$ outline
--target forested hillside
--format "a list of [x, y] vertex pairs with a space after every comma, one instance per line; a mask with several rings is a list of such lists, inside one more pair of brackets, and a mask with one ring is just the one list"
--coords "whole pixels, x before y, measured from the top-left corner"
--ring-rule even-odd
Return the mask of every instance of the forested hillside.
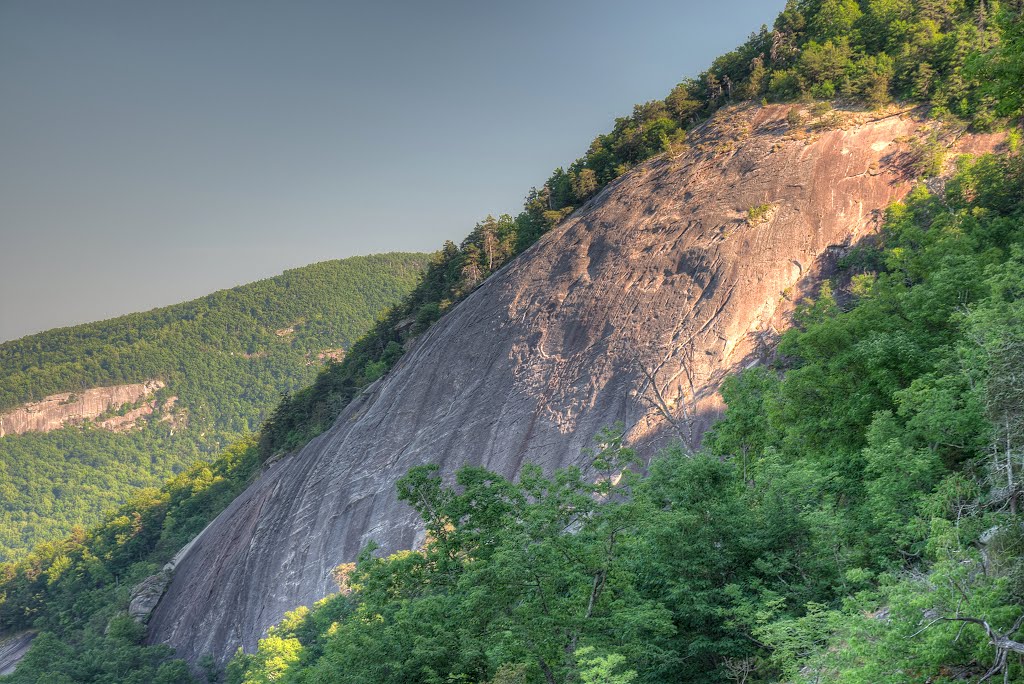
[[[1009, 148], [1002, 155], [964, 162], [950, 183], [924, 186], [890, 211], [880, 242], [848, 257], [835, 282], [802, 307], [773, 367], [749, 370], [728, 383], [723, 393], [730, 407], [698, 453], [673, 448], [654, 461], [647, 476], [629, 474], [631, 456], [612, 431], [600, 437], [592, 469], [545, 474], [528, 469], [517, 484], [478, 469], [466, 469], [455, 486], [442, 484], [427, 467], [408, 474], [399, 493], [420, 512], [432, 536], [425, 548], [381, 559], [370, 553], [337, 574], [342, 592], [312, 609], [300, 609], [269, 636], [255, 655], [240, 655], [228, 669], [232, 682], [847, 682], [1024, 681], [1018, 657], [1024, 598], [1019, 515], [1024, 393], [1017, 370], [1024, 365], [1024, 181], [1018, 127], [1024, 89], [1023, 3], [980, 0], [802, 0], [791, 2], [775, 24], [661, 101], [639, 106], [579, 160], [530, 193], [522, 215], [483, 221], [460, 246], [446, 245], [417, 289], [310, 387], [282, 403], [256, 443], [238, 444], [211, 465], [194, 466], [157, 491], [147, 489], [101, 526], [36, 551], [1, 571], [0, 629], [42, 632], [11, 682], [182, 682], [195, 676], [163, 646], [140, 646], [144, 629], [124, 616], [131, 586], [153, 572], [233, 498], [266, 457], [300, 445], [329, 424], [347, 400], [394, 364], [407, 343], [492, 272], [633, 163], [685, 144], [685, 130], [730, 101], [835, 98], [874, 107], [895, 98], [980, 128], [1010, 127]], [[920, 173], [937, 170], [942, 150], [922, 150]]]
[[[4, 436], [0, 443], [0, 560], [12, 558], [39, 542], [65, 537], [73, 527], [98, 523], [104, 513], [127, 500], [136, 489], [162, 482], [197, 460], [208, 460], [230, 443], [257, 429], [282, 396], [308, 385], [326, 363], [372, 327], [379, 314], [413, 289], [429, 257], [417, 254], [389, 254], [325, 262], [287, 271], [276, 277], [216, 293], [193, 301], [101, 322], [44, 332], [0, 345], [0, 412], [57, 393], [77, 393], [90, 388], [157, 380], [165, 384], [156, 394], [157, 411], [132, 429], [114, 433], [97, 427], [97, 420], [51, 432]], [[110, 416], [129, 408], [114, 406]]]

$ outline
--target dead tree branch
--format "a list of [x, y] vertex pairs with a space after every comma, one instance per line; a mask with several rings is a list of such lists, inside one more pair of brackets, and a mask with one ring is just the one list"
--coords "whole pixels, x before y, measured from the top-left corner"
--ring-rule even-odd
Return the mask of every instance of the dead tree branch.
[[983, 628], [991, 645], [995, 648], [996, 652], [993, 664], [987, 672], [979, 679], [979, 683], [987, 681], [997, 674], [1002, 673], [1005, 684], [1009, 683], [1009, 676], [1008, 657], [1011, 652], [1024, 655], [1024, 644], [1010, 638], [1024, 626], [1024, 614], [1021, 614], [1008, 631], [1001, 633], [996, 630], [985, 620], [967, 616], [944, 616], [933, 619], [927, 624], [908, 638], [916, 637], [938, 622], [958, 622], [977, 625]]

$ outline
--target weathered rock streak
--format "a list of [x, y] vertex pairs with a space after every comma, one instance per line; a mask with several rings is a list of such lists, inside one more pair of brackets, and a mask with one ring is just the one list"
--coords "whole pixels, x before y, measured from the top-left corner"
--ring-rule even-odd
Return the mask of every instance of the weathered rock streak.
[[[641, 165], [612, 184], [482, 286], [427, 332], [391, 373], [345, 410], [331, 429], [296, 454], [275, 463], [205, 531], [179, 563], [170, 586], [150, 619], [150, 641], [169, 643], [192, 662], [207, 652], [225, 661], [240, 645], [248, 649], [287, 611], [333, 592], [331, 568], [352, 559], [371, 538], [388, 551], [414, 546], [421, 538], [411, 509], [396, 500], [394, 482], [414, 465], [435, 461], [447, 476], [464, 464], [482, 465], [511, 477], [528, 461], [552, 468], [578, 463], [596, 431], [620, 420], [645, 455], [683, 428], [683, 407], [695, 410], [698, 433], [721, 407], [716, 390], [726, 373], [757, 360], [760, 347], [783, 325], [792, 300], [827, 256], [874, 229], [884, 208], [910, 188], [899, 166], [906, 146], [898, 144], [920, 126], [910, 116], [861, 117], [840, 129], [796, 133], [787, 127], [785, 107], [730, 109], [693, 134], [687, 149], [674, 160], [658, 159]], [[758, 220], [748, 218], [749, 208], [771, 204]], [[664, 418], [667, 407], [676, 426]]]
[[12, 674], [20, 661], [27, 653], [36, 633], [29, 631], [8, 634], [0, 634], [0, 676]]

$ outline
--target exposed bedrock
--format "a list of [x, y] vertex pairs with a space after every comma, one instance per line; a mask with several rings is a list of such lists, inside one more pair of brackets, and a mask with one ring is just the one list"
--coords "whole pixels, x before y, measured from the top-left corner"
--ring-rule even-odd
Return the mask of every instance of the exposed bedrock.
[[12, 674], [21, 660], [27, 653], [35, 637], [35, 633], [30, 631], [24, 631], [16, 633], [0, 633], [0, 676]]
[[[166, 385], [161, 380], [149, 380], [142, 383], [128, 384], [86, 389], [76, 393], [62, 393], [49, 396], [40, 401], [30, 403], [0, 414], [0, 437], [13, 434], [18, 435], [30, 432], [48, 432], [60, 429], [66, 426], [79, 424], [86, 420], [97, 419], [110, 410], [151, 398], [154, 393]], [[97, 423], [99, 427], [117, 432], [129, 428], [139, 418], [153, 413], [155, 401], [150, 401], [122, 416], [112, 416]]]
[[731, 108], [691, 135], [689, 147], [674, 160], [655, 159], [626, 174], [498, 273], [429, 330], [388, 376], [345, 410], [331, 429], [297, 453], [273, 464], [199, 537], [178, 564], [169, 588], [150, 619], [150, 641], [168, 643], [191, 662], [208, 652], [223, 662], [240, 646], [249, 650], [285, 612], [334, 592], [331, 569], [351, 560], [371, 538], [387, 551], [413, 547], [421, 538], [412, 510], [396, 500], [394, 482], [413, 466], [434, 461], [447, 476], [464, 464], [482, 465], [512, 477], [526, 461], [551, 469], [576, 463], [598, 429], [621, 420], [631, 441], [648, 457], [668, 438], [687, 431], [686, 414], [697, 413], [697, 434], [721, 410], [716, 388], [728, 372], [756, 360], [760, 349], [784, 324], [793, 296], [810, 283], [823, 258], [875, 229], [886, 206], [910, 189], [904, 171], [906, 140], [922, 125], [909, 115], [848, 114], [843, 129], [792, 131], [786, 122], [787, 106]]

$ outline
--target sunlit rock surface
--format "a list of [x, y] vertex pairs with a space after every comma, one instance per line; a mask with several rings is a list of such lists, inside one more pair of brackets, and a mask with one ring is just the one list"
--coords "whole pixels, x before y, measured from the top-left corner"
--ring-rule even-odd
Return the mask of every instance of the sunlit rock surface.
[[240, 645], [249, 650], [285, 612], [334, 592], [331, 569], [353, 558], [371, 538], [387, 551], [412, 547], [422, 539], [412, 511], [396, 500], [395, 481], [413, 466], [434, 461], [447, 476], [464, 464], [482, 465], [512, 477], [526, 461], [553, 468], [581, 462], [581, 452], [599, 429], [621, 420], [631, 441], [648, 457], [675, 434], [694, 440], [722, 408], [716, 390], [725, 374], [754, 362], [769, 348], [801, 291], [813, 286], [816, 271], [879, 224], [883, 208], [908, 192], [906, 141], [922, 124], [905, 114], [843, 114], [841, 126], [793, 129], [787, 123], [787, 107], [729, 109], [690, 136], [689, 146], [677, 158], [648, 161], [618, 180], [497, 274], [428, 331], [388, 376], [345, 410], [332, 428], [296, 454], [276, 462], [208, 528], [178, 564], [172, 583], [150, 619], [150, 641], [168, 643], [193, 662], [207, 652], [224, 662]]
[[153, 414], [156, 403], [152, 398], [155, 392], [164, 387], [165, 383], [159, 380], [150, 380], [143, 383], [127, 384], [86, 389], [75, 393], [62, 393], [48, 396], [41, 401], [28, 403], [17, 408], [0, 414], [0, 437], [31, 432], [48, 432], [102, 417], [113, 409], [117, 409], [127, 404], [141, 404], [122, 415], [113, 415], [97, 422], [97, 426], [117, 432], [130, 428], [137, 419]]

